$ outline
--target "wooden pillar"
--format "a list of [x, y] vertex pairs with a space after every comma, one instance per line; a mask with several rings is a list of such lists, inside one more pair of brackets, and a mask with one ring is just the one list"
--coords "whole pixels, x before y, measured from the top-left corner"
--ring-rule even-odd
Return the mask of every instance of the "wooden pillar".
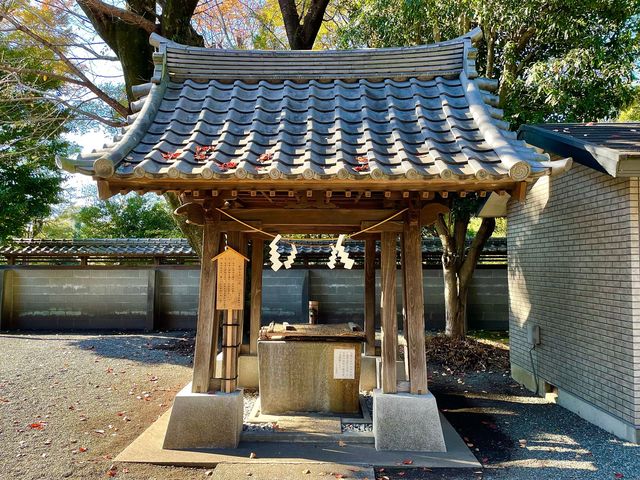
[[427, 394], [427, 372], [425, 344], [424, 298], [423, 285], [421, 228], [418, 210], [413, 209], [408, 212], [404, 225], [403, 232], [404, 247], [403, 266], [405, 273], [405, 282], [404, 286], [406, 302], [405, 307], [406, 317], [405, 332], [408, 348], [408, 360], [410, 380], [410, 392], [414, 394]]
[[364, 267], [364, 327], [366, 339], [365, 350], [365, 355], [376, 356], [375, 347], [375, 257], [376, 253], [375, 248], [375, 237], [370, 237], [365, 240]]
[[[235, 392], [237, 386], [238, 358], [240, 344], [238, 322], [239, 316], [237, 311], [229, 310], [224, 312], [223, 345], [223, 391], [227, 393]], [[225, 345], [230, 346], [234, 348], [224, 348]]]
[[0, 330], [6, 330], [13, 327], [13, 320], [14, 294], [14, 273], [13, 269], [0, 269]]
[[193, 376], [192, 393], [204, 393], [208, 391], [212, 372], [215, 372], [216, 351], [217, 345], [214, 345], [214, 335], [217, 331], [218, 324], [215, 320], [216, 266], [211, 260], [219, 252], [220, 234], [217, 222], [208, 219], [203, 226], [203, 255], [201, 261], [201, 269], [199, 301]]
[[250, 354], [257, 355], [257, 345], [261, 321], [262, 297], [262, 286], [263, 266], [264, 260], [263, 256], [264, 248], [264, 240], [256, 238], [252, 240], [251, 275], [250, 314], [250, 330], [249, 334], [250, 344]]
[[396, 234], [392, 232], [382, 232], [381, 237], [381, 318], [382, 340], [382, 387], [383, 393], [397, 393], [396, 362], [397, 358], [397, 328], [396, 283]]
[[401, 261], [402, 283], [402, 300], [403, 298], [402, 309], [403, 314], [402, 317], [402, 331], [404, 339], [404, 344], [402, 347], [404, 354], [404, 363], [405, 379], [410, 381], [410, 374], [408, 352], [407, 320], [407, 306], [408, 302], [407, 295], [407, 272], [405, 260], [407, 256], [406, 247], [406, 241], [404, 235], [401, 235]]

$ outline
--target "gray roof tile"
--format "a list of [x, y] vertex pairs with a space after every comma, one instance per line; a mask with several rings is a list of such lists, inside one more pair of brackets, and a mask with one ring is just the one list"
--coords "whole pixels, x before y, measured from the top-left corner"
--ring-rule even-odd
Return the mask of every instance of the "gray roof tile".
[[64, 162], [65, 169], [100, 176], [163, 178], [278, 178], [403, 179], [442, 179], [478, 181], [506, 178], [520, 180], [549, 173], [548, 159], [513, 137], [495, 106], [499, 98], [482, 88], [495, 88], [495, 82], [477, 78], [473, 64], [472, 34], [442, 44], [398, 49], [310, 52], [234, 51], [186, 47], [152, 35], [152, 43], [157, 47], [155, 85], [136, 90], [143, 100], [136, 101], [130, 127], [111, 148]]

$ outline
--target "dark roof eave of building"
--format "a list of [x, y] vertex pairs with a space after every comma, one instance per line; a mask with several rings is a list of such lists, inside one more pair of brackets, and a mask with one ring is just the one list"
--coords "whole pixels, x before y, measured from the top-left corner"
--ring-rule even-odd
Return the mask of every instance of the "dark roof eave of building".
[[534, 125], [522, 125], [518, 131], [518, 138], [530, 144], [563, 157], [571, 157], [577, 162], [592, 169], [609, 175], [614, 178], [636, 176], [640, 176], [640, 155], [629, 155], [608, 147], [587, 142], [568, 135], [553, 131]]

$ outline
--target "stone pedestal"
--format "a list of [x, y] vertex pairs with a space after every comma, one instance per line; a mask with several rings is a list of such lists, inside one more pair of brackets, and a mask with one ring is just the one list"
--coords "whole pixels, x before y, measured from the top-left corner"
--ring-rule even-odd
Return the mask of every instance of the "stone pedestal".
[[176, 395], [163, 445], [163, 449], [218, 448], [236, 448], [239, 443], [243, 425], [243, 391], [239, 389], [232, 393], [191, 393], [191, 382]]
[[[360, 409], [359, 396], [361, 348], [360, 343], [317, 341], [258, 341], [259, 374], [261, 414], [278, 414], [298, 412], [350, 413], [357, 413]], [[344, 372], [340, 370], [340, 360], [343, 353], [350, 359], [350, 367]]]
[[432, 452], [446, 452], [445, 442], [435, 397], [430, 393], [419, 395], [406, 393], [386, 394], [377, 389], [373, 393], [373, 428], [375, 439], [375, 446], [377, 451], [409, 451]]

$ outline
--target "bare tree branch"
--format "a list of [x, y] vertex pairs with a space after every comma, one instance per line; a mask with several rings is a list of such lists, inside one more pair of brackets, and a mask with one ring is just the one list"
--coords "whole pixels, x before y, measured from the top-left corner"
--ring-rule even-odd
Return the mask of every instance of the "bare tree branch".
[[156, 32], [157, 28], [155, 23], [135, 13], [130, 10], [126, 10], [106, 3], [99, 0], [77, 0], [79, 4], [83, 4], [94, 11], [98, 11], [105, 15], [116, 17], [127, 23], [138, 27], [150, 34]]
[[108, 95], [96, 85], [83, 73], [81, 69], [70, 60], [65, 54], [60, 47], [58, 47], [51, 42], [19, 22], [11, 16], [5, 14], [4, 18], [18, 30], [29, 36], [45, 47], [53, 51], [64, 64], [82, 81], [82, 85], [104, 101], [107, 105], [120, 115], [126, 117], [129, 113], [128, 108], [123, 105]]

